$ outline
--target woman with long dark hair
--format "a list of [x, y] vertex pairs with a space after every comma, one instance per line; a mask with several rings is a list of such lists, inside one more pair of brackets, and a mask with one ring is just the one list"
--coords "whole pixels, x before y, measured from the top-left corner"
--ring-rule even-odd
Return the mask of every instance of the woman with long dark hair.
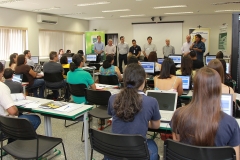
[[185, 75], [183, 76], [189, 75], [193, 77], [194, 77], [195, 73], [195, 71], [193, 71], [192, 64], [193, 64], [192, 60], [189, 56], [186, 56], [182, 57], [181, 63], [181, 67], [179, 71], [178, 69], [176, 72], [177, 75]]
[[[112, 95], [109, 100], [108, 110], [108, 114], [113, 117], [112, 130], [113, 133], [122, 134], [140, 134], [145, 138], [147, 133], [148, 127], [155, 129], [159, 128], [160, 124], [160, 119], [161, 117], [159, 112], [159, 108], [157, 100], [151, 97], [146, 96], [143, 91], [145, 84], [146, 74], [142, 66], [135, 64], [129, 64], [126, 69], [123, 76], [123, 80], [125, 88], [123, 88], [119, 94]], [[151, 160], [158, 160], [158, 149], [156, 143], [152, 140], [147, 140]]]
[[160, 65], [157, 61], [157, 53], [154, 51], [150, 52], [150, 53], [148, 57], [148, 62], [154, 62], [155, 64], [155, 73], [157, 70], [157, 72], [161, 71], [161, 63]]
[[176, 110], [173, 116], [171, 124], [173, 135], [173, 139], [181, 142], [198, 146], [230, 146], [234, 147], [237, 155], [237, 160], [239, 157], [240, 133], [239, 125], [233, 117], [228, 115], [221, 111], [221, 97], [222, 91], [221, 82], [221, 78], [218, 73], [214, 70], [208, 67], [204, 67], [199, 70], [196, 74], [194, 78], [194, 87], [193, 96], [191, 102], [186, 106], [180, 108]]
[[10, 59], [9, 66], [14, 72], [15, 70], [15, 68], [17, 64], [17, 61], [18, 53], [14, 53], [10, 55]]

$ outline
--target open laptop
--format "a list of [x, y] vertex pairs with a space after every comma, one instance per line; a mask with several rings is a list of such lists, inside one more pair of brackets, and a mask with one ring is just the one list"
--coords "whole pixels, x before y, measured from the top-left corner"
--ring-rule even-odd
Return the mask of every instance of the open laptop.
[[87, 54], [86, 57], [86, 61], [92, 62], [96, 62], [97, 60], [97, 55], [95, 54]]
[[31, 60], [35, 63], [33, 64], [38, 64], [39, 62], [39, 56], [31, 56]]
[[164, 91], [160, 90], [147, 90], [146, 92], [147, 96], [154, 97], [158, 101], [160, 114], [161, 114], [161, 121], [171, 121], [173, 115], [175, 110], [176, 110], [178, 94], [177, 92]]
[[14, 74], [12, 80], [12, 81], [22, 83], [23, 75], [21, 74]]
[[159, 64], [162, 64], [164, 60], [163, 58], [158, 58], [157, 60]]
[[168, 57], [171, 58], [174, 62], [176, 64], [181, 64], [181, 62], [182, 56], [176, 56], [172, 55]]
[[205, 61], [207, 66], [208, 64], [211, 60], [216, 59], [216, 56], [206, 56], [206, 60]]
[[183, 95], [187, 95], [189, 93], [190, 89], [191, 76], [186, 76], [178, 75], [176, 76], [182, 79], [182, 81]]
[[155, 63], [153, 62], [140, 62], [142, 67], [143, 67], [146, 73], [150, 74], [154, 74], [155, 70]]
[[72, 61], [72, 57], [67, 57], [68, 61], [68, 63], [69, 65]]
[[229, 70], [229, 63], [226, 63], [226, 73], [229, 74], [230, 73]]
[[232, 94], [222, 94], [221, 99], [221, 107], [222, 111], [231, 116], [233, 116], [233, 98]]

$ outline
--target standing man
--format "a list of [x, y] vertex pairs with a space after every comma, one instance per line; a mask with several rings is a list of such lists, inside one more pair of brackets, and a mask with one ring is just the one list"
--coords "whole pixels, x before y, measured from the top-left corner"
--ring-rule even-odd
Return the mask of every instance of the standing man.
[[94, 43], [94, 50], [97, 55], [97, 62], [99, 62], [103, 60], [104, 52], [104, 45], [101, 41], [101, 37], [99, 34], [97, 37], [97, 41], [98, 42]]
[[27, 60], [27, 61], [26, 65], [28, 65], [32, 67], [33, 70], [34, 64], [34, 63], [31, 59], [31, 54], [30, 50], [25, 50], [24, 53], [25, 57]]
[[120, 39], [120, 43], [118, 44], [119, 60], [119, 68], [121, 73], [123, 73], [122, 67], [122, 63], [124, 60], [124, 64], [127, 65], [127, 55], [129, 50], [129, 46], [128, 44], [124, 42], [124, 36], [121, 36]]
[[185, 56], [186, 56], [190, 54], [191, 41], [191, 37], [192, 36], [188, 35], [186, 37], [186, 41], [187, 42], [183, 43], [182, 49], [181, 47], [181, 51], [184, 57]]
[[144, 61], [148, 61], [148, 57], [150, 53], [150, 52], [155, 51], [157, 51], [157, 49], [155, 44], [152, 44], [152, 37], [151, 36], [147, 37], [147, 39], [148, 43], [146, 45], [145, 43], [143, 47]]
[[191, 45], [190, 50], [194, 50], [195, 51], [197, 55], [197, 59], [200, 61], [203, 61], [203, 55], [205, 51], [205, 44], [200, 40], [202, 40], [202, 36], [200, 34], [196, 34], [195, 37], [195, 42]]
[[175, 54], [175, 48], [174, 47], [170, 45], [170, 41], [171, 40], [167, 39], [165, 40], [166, 44], [163, 48], [163, 52], [164, 58], [166, 58], [170, 55]]
[[105, 52], [106, 56], [110, 54], [110, 55], [114, 56], [114, 65], [117, 66], [117, 62], [116, 51], [116, 46], [112, 44], [113, 42], [111, 38], [110, 40], [109, 38], [108, 43], [105, 48]]
[[141, 47], [136, 44], [136, 40], [134, 38], [132, 41], [132, 45], [134, 45], [130, 47], [129, 52], [131, 55], [135, 55], [139, 60], [141, 53]]

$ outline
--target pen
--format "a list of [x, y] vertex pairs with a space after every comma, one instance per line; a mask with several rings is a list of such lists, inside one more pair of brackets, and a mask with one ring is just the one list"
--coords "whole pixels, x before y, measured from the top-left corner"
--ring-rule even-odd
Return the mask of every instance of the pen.
[[68, 107], [64, 108], [64, 110], [65, 110], [71, 106], [66, 106]]

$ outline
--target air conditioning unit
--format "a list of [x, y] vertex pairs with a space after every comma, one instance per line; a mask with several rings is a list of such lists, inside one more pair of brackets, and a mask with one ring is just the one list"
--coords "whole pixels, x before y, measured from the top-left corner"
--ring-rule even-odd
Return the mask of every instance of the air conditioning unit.
[[40, 23], [57, 24], [58, 22], [58, 17], [54, 16], [51, 16], [38, 14], [37, 17], [37, 22]]

